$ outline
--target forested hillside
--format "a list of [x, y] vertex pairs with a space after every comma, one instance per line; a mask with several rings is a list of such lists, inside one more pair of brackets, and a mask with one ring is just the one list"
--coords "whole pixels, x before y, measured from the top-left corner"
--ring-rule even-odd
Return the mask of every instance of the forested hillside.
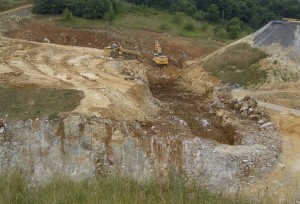
[[204, 20], [215, 23], [230, 22], [236, 26], [240, 21], [254, 28], [258, 28], [273, 19], [280, 19], [283, 17], [296, 18], [300, 18], [300, 2], [297, 0], [122, 0], [44, 0], [34, 0], [34, 11], [38, 13], [52, 13], [56, 14], [61, 13], [66, 7], [74, 15], [86, 18], [97, 18], [111, 20], [117, 12], [126, 12], [126, 4], [131, 3], [143, 6], [157, 8], [155, 9], [171, 12], [169, 13], [182, 12], [198, 20]]
[[198, 18], [203, 19], [217, 23], [223, 20], [229, 20], [235, 17], [237, 17], [243, 22], [255, 28], [259, 27], [266, 23], [270, 20], [274, 19], [278, 19], [284, 17], [296, 18], [300, 18], [300, 4], [298, 0], [163, 0], [165, 1], [157, 0], [128, 0], [128, 2], [139, 4], [143, 4], [147, 6], [154, 7], [160, 9], [165, 9], [171, 12], [182, 11], [191, 16]]

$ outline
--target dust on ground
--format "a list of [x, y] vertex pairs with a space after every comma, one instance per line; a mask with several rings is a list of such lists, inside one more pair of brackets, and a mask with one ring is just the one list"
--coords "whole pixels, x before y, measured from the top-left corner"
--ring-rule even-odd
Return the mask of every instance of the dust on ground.
[[[101, 50], [96, 49], [73, 47], [67, 47], [51, 44], [40, 44], [17, 40], [1, 38], [1, 66], [6, 68], [1, 71], [1, 79], [2, 83], [19, 85], [34, 84], [42, 87], [58, 89], [75, 89], [84, 92], [84, 98], [74, 112], [90, 115], [101, 116], [109, 114], [114, 117], [127, 118], [143, 118], [145, 113], [155, 113], [155, 105], [151, 106], [143, 107], [144, 104], [134, 99], [135, 95], [141, 95], [142, 99], [145, 94], [139, 92], [145, 92], [137, 87], [144, 85], [140, 80], [126, 80], [126, 74], [121, 74], [123, 63], [119, 61], [110, 61], [109, 58], [104, 56]], [[138, 62], [134, 65], [139, 68]], [[119, 109], [112, 107], [116, 105]], [[145, 97], [144, 101], [149, 100]]]
[[280, 162], [272, 172], [266, 176], [256, 183], [248, 186], [242, 193], [251, 197], [254, 195], [259, 196], [261, 202], [270, 202], [270, 197], [272, 197], [276, 202], [281, 203], [298, 203], [300, 200], [299, 188], [300, 170], [300, 152], [299, 148], [300, 144], [300, 120], [299, 116], [288, 115], [272, 111], [268, 113], [271, 115], [271, 119], [275, 124], [279, 131], [281, 135], [282, 153], [281, 152]]
[[[172, 102], [176, 101], [176, 91], [179, 91], [181, 99], [192, 100], [195, 105], [191, 110], [195, 107], [199, 108], [199, 115], [205, 109], [201, 109], [202, 97], [207, 97], [205, 110], [211, 111], [210, 117], [218, 117], [220, 126], [227, 128], [236, 125], [233, 129], [236, 139], [236, 146], [222, 145], [217, 144], [209, 146], [210, 155], [216, 153], [227, 156], [229, 164], [233, 159], [244, 177], [246, 182], [253, 183], [257, 181], [254, 177], [266, 175], [278, 161], [279, 146], [276, 131], [273, 126], [262, 130], [256, 116], [249, 120], [248, 116], [249, 106], [248, 101], [235, 101], [236, 104], [248, 104], [245, 110], [237, 105], [237, 109], [229, 109], [230, 104], [221, 94], [214, 97], [211, 93], [219, 93], [215, 86], [218, 80], [205, 72], [198, 60], [185, 63], [184, 70], [180, 71], [174, 66], [180, 64], [182, 53], [188, 57], [203, 57], [211, 53], [215, 47], [207, 51], [201, 47], [195, 45], [195, 41], [187, 41], [182, 38], [172, 38], [164, 35], [143, 31], [134, 35], [137, 39], [146, 34], [153, 37], [146, 41], [141, 40], [137, 42], [138, 47], [134, 46], [136, 41], [130, 37], [125, 43], [120, 41], [129, 47], [139, 49], [149, 58], [153, 45], [153, 38], [158, 38], [165, 49], [164, 52], [172, 58], [172, 66], [165, 71], [158, 68], [149, 68], [137, 61], [125, 62], [121, 59], [114, 61], [104, 56], [101, 50], [92, 48], [62, 46], [50, 44], [42, 44], [26, 41], [1, 38], [1, 82], [5, 84], [17, 84], [21, 86], [28, 83], [36, 84], [42, 87], [62, 89], [61, 88], [81, 90], [84, 94], [84, 98], [81, 103], [73, 112], [99, 117], [110, 117], [128, 120], [145, 120], [144, 126], [151, 132], [161, 131], [167, 135], [171, 133], [176, 134], [176, 128], [169, 132], [169, 121], [177, 121], [172, 125], [182, 123], [183, 126], [176, 126], [182, 130], [198, 132], [200, 130], [190, 128], [186, 122], [195, 122], [191, 119], [183, 120], [175, 115], [181, 115], [186, 110], [178, 110], [182, 104], [176, 102], [179, 106], [173, 106]], [[4, 34], [8, 36], [34, 41], [45, 42], [45, 37], [50, 41], [65, 45], [80, 45], [90, 47], [98, 47], [107, 45], [111, 41], [116, 39], [112, 33], [99, 32], [103, 34], [98, 36], [96, 31], [80, 31], [72, 29], [58, 28], [44, 22], [31, 22], [25, 21]], [[153, 92], [161, 101], [154, 98], [147, 86], [146, 68], [150, 70], [151, 80], [157, 80], [159, 84], [151, 83], [156, 86], [151, 88]], [[194, 92], [193, 94], [189, 92], [182, 93], [175, 83], [164, 82], [173, 78], [183, 84]], [[164, 122], [167, 117], [155, 117], [160, 109], [171, 112], [171, 120]], [[204, 126], [208, 126], [211, 119], [205, 115], [198, 121]], [[291, 134], [297, 134], [298, 122], [291, 129]], [[109, 36], [102, 41], [95, 41], [101, 36]], [[95, 34], [94, 38], [85, 37], [86, 33]], [[261, 157], [261, 152], [268, 154], [267, 160]], [[209, 132], [207, 127], [199, 132]], [[53, 38], [49, 35], [53, 33], [57, 34]], [[169, 95], [165, 97], [161, 90]], [[196, 91], [200, 95], [193, 95]], [[290, 125], [284, 123], [283, 127]], [[169, 86], [173, 86], [171, 92]], [[123, 38], [117, 39], [126, 39], [128, 35]], [[228, 141], [223, 143], [233, 143]]]

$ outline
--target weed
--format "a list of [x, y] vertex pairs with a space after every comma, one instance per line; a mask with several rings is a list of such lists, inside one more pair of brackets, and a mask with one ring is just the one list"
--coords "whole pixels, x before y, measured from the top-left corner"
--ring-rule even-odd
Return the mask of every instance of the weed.
[[73, 92], [70, 90], [66, 90], [64, 94], [64, 96], [67, 96], [72, 94]]
[[41, 114], [43, 111], [38, 109], [39, 110], [36, 110], [34, 114], [37, 115]]
[[250, 202], [237, 196], [232, 198], [221, 195], [223, 194], [212, 193], [193, 185], [187, 186], [181, 179], [173, 178], [170, 182], [154, 181], [154, 180], [146, 182], [142, 184], [137, 182], [132, 179], [123, 177], [114, 177], [107, 176], [79, 181], [75, 181], [65, 176], [57, 176], [49, 181], [49, 182], [42, 185], [28, 188], [30, 187], [26, 183], [23, 175], [16, 173], [9, 173], [0, 175], [0, 192], [1, 202], [6, 203], [92, 203], [134, 203], [198, 203], [247, 203]]
[[163, 23], [164, 24], [160, 24], [159, 27], [160, 30], [168, 30], [168, 28], [167, 24]]
[[82, 92], [75, 90], [66, 90], [48, 89], [44, 89], [33, 87], [21, 87], [23, 88], [15, 87], [8, 87], [0, 86], [0, 96], [1, 94], [0, 103], [0, 115], [9, 115], [10, 118], [24, 119], [35, 118], [44, 115], [51, 115], [54, 113], [64, 112], [73, 110], [80, 102], [83, 97]]
[[172, 19], [172, 23], [177, 24], [181, 24], [182, 23], [182, 19], [179, 15], [175, 15]]
[[207, 23], [203, 23], [200, 28], [200, 30], [206, 32], [208, 29], [209, 25]]
[[48, 115], [48, 120], [52, 120], [58, 118], [59, 117], [57, 112], [53, 112]]
[[[210, 25], [206, 23], [202, 23], [180, 12], [175, 12], [173, 15], [167, 12], [159, 11], [149, 8], [141, 6], [136, 6], [122, 1], [121, 5], [125, 7], [123, 11], [114, 16], [114, 18], [110, 20], [109, 25], [106, 20], [92, 19], [85, 19], [74, 16], [70, 16], [69, 20], [64, 20], [63, 15], [60, 20], [56, 20], [56, 23], [65, 27], [91, 29], [104, 29], [111, 30], [118, 29], [119, 27], [131, 29], [143, 30], [147, 30], [157, 32], [164, 32], [167, 30], [170, 35], [176, 36], [180, 36], [201, 39], [205, 39], [213, 37], [222, 38], [222, 35], [214, 35]], [[250, 34], [245, 31], [244, 35]], [[224, 39], [227, 40], [227, 34]]]
[[73, 14], [72, 13], [68, 8], [65, 8], [63, 11], [63, 18], [64, 20], [68, 20], [72, 18]]
[[259, 60], [267, 57], [267, 54], [257, 49], [250, 47], [250, 45], [245, 43], [240, 44], [236, 45], [229, 48], [224, 52], [210, 59], [205, 62], [204, 67], [207, 71], [210, 71], [214, 75], [218, 77], [225, 83], [239, 84], [243, 86], [258, 85], [256, 84], [264, 83], [267, 77], [267, 73], [265, 70], [261, 70], [256, 64]]
[[195, 29], [195, 25], [194, 27], [193, 23], [189, 22], [187, 22], [184, 27], [185, 30], [190, 31], [194, 31]]

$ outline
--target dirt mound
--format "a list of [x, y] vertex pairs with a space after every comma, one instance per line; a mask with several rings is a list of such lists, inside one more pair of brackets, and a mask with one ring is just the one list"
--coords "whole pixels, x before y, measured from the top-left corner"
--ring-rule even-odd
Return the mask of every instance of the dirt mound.
[[[251, 88], [265, 88], [272, 89], [274, 86], [276, 89], [284, 87], [299, 87], [300, 77], [300, 24], [286, 21], [272, 21], [253, 34], [230, 44], [218, 50], [202, 59], [194, 63], [199, 68], [193, 68], [196, 66], [188, 66], [189, 69], [183, 78], [191, 84], [199, 84], [199, 78], [196, 76], [203, 72], [203, 68], [210, 72], [214, 76], [218, 78], [224, 83], [237, 84], [244, 87]], [[203, 80], [202, 84], [208, 82], [207, 77]]]
[[289, 47], [293, 47], [298, 51], [300, 52], [300, 24], [298, 23], [291, 22], [285, 21], [272, 21], [254, 33], [254, 46], [256, 47], [260, 47], [270, 45], [276, 43], [280, 44], [281, 46], [285, 48]]

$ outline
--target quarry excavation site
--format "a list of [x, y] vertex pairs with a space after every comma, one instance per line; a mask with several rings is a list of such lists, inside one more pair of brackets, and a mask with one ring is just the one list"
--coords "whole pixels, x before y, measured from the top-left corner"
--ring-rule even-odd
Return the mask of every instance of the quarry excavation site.
[[[0, 173], [15, 168], [27, 177], [29, 182], [43, 182], [58, 174], [66, 175], [76, 179], [82, 179], [109, 174], [126, 176], [141, 181], [153, 179], [167, 179], [171, 171], [184, 179], [186, 183], [197, 184], [215, 192], [238, 193], [252, 197], [272, 195], [280, 203], [300, 201], [300, 93], [300, 24], [286, 21], [273, 21], [253, 34], [230, 44], [211, 40], [203, 41], [144, 31], [117, 30], [113, 32], [102, 30], [83, 30], [59, 27], [48, 19], [36, 17], [30, 13], [31, 7], [25, 7], [0, 13]], [[128, 48], [141, 51], [143, 58], [139, 60], [126, 60], [121, 56], [113, 59], [104, 53], [103, 48], [114, 41]], [[151, 62], [155, 40], [159, 41], [164, 52], [171, 60], [167, 68], [152, 66]], [[255, 69], [249, 75], [236, 64], [241, 62], [248, 63], [246, 58], [265, 53], [263, 57], [249, 63], [249, 69]], [[249, 83], [243, 86], [232, 83], [222, 83], [222, 79], [227, 80], [230, 75], [249, 78], [243, 80]], [[213, 68], [219, 71], [216, 75]]]

